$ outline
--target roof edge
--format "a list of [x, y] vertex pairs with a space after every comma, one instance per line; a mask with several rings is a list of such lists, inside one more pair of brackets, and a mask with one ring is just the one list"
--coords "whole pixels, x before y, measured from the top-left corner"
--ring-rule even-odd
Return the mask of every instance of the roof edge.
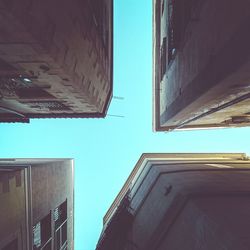
[[113, 202], [104, 216], [103, 220], [103, 224], [107, 224], [106, 223], [112, 215], [114, 211], [124, 196], [128, 191], [133, 180], [138, 173], [138, 172], [142, 170], [146, 164], [150, 161], [154, 161], [155, 162], [164, 160], [171, 162], [180, 162], [186, 163], [191, 162], [216, 161], [214, 162], [223, 161], [241, 161], [250, 160], [245, 153], [241, 153], [143, 153], [139, 159], [136, 163], [134, 168], [127, 179], [125, 183], [118, 194]]

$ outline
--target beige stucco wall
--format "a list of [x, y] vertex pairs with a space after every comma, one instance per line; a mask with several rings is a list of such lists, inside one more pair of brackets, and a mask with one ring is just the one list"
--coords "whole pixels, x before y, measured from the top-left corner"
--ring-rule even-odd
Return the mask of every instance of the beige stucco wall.
[[32, 185], [32, 201], [33, 225], [40, 221], [44, 217], [49, 214], [50, 210], [54, 209], [60, 205], [67, 199], [67, 203], [68, 231], [67, 230], [68, 238], [68, 249], [73, 250], [73, 190], [74, 186], [73, 179], [73, 169], [72, 160], [67, 160], [69, 161], [42, 164], [32, 165], [31, 171]]
[[[105, 113], [106, 105], [109, 101], [112, 88], [113, 46], [113, 19], [113, 4], [112, 0], [107, 0], [103, 1], [106, 8], [106, 19], [100, 24], [95, 23], [96, 15], [93, 10], [93, 4], [99, 5], [98, 1], [70, 1], [64, 0], [40, 1], [14, 0], [0, 3], [0, 59], [15, 68], [11, 70], [4, 70], [0, 72], [0, 77], [5, 77], [6, 79], [17, 78], [21, 75], [27, 76], [37, 86], [42, 88], [55, 97], [57, 101], [61, 102], [71, 110], [48, 110], [48, 108], [34, 108], [32, 104], [27, 100], [21, 100], [15, 95], [12, 96], [4, 95], [4, 99], [0, 100], [0, 104], [7, 106], [22, 113], [36, 113], [34, 114], [61, 113], [71, 114], [74, 113]], [[104, 45], [99, 30], [99, 26], [105, 26], [108, 38], [108, 44]], [[108, 54], [104, 55], [107, 49]], [[0, 85], [0, 94], [2, 89]]]

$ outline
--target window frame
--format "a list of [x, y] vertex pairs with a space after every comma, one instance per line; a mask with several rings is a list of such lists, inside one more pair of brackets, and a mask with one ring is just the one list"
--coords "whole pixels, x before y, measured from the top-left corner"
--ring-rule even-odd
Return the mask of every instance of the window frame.
[[[33, 228], [32, 243], [33, 241], [32, 248], [34, 250], [41, 250], [45, 249], [50, 242], [52, 245], [53, 240], [53, 236], [52, 223], [52, 216], [51, 209], [49, 213], [50, 214], [48, 214], [37, 222], [37, 224], [36, 222], [34, 226], [33, 224], [32, 230]], [[42, 221], [46, 219], [47, 219], [48, 216], [50, 219], [50, 236], [44, 241], [43, 241], [42, 237], [43, 239], [42, 226]], [[40, 222], [40, 228], [41, 232], [40, 233], [41, 241], [41, 245], [37, 247], [34, 244], [34, 227], [39, 224]]]
[[[54, 249], [57, 250], [62, 250], [66, 249], [68, 245], [67, 230], [68, 215], [67, 210], [67, 198], [66, 200], [53, 210], [53, 218], [54, 230], [53, 235], [54, 233]], [[64, 242], [63, 241], [63, 228], [66, 224], [66, 238]], [[58, 225], [56, 225], [56, 218], [59, 220], [64, 219], [58, 223], [61, 223]], [[59, 247], [58, 244], [58, 237], [57, 233], [59, 232]], [[55, 213], [59, 213], [56, 217], [55, 215]], [[61, 218], [60, 218], [60, 215], [61, 215], [65, 216]], [[61, 212], [61, 214], [60, 214], [60, 210]], [[57, 209], [57, 212], [56, 211]]]

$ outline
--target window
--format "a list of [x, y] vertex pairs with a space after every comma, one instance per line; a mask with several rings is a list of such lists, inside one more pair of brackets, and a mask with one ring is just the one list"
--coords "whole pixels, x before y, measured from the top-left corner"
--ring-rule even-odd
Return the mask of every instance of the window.
[[[51, 211], [48, 215], [38, 222], [33, 226], [33, 250], [52, 250], [52, 245], [54, 245], [53, 250], [67, 250], [67, 200], [59, 206]], [[3, 250], [13, 250], [7, 248]]]
[[26, 87], [28, 88], [24, 88], [16, 89], [16, 93], [19, 98], [22, 99], [55, 99], [55, 97], [54, 96], [50, 94], [46, 91], [40, 88], [34, 87]]
[[55, 250], [63, 250], [67, 249], [67, 199], [66, 201], [62, 203], [59, 207], [55, 208], [53, 212], [53, 217], [55, 228], [55, 243], [54, 241], [55, 246]]
[[174, 21], [174, 11], [175, 9], [174, 2], [173, 0], [169, 0], [168, 5], [168, 65], [173, 59], [175, 54], [176, 48], [175, 35], [176, 37], [176, 29]]
[[51, 230], [51, 213], [50, 213], [40, 221], [33, 226], [33, 249], [35, 250], [39, 249], [40, 250], [51, 250], [52, 235]]
[[201, 11], [202, 6], [204, 2], [203, 0], [168, 0], [168, 31], [167, 29], [168, 37], [167, 45], [168, 49], [168, 65], [172, 62], [176, 54], [176, 50], [180, 48], [181, 44], [185, 43], [185, 36], [188, 24], [192, 21], [197, 21], [199, 18], [199, 14]]
[[162, 14], [162, 16], [164, 12], [165, 0], [162, 0], [162, 4], [161, 8]]
[[163, 38], [163, 42], [162, 44], [160, 53], [161, 61], [161, 80], [162, 80], [166, 71], [166, 66], [167, 68], [166, 61], [166, 56], [167, 58], [166, 49], [166, 37]]
[[35, 108], [43, 110], [46, 109], [47, 111], [47, 109], [51, 111], [57, 111], [72, 110], [67, 106], [62, 103], [63, 102], [55, 101], [26, 101], [21, 103], [28, 105], [32, 108]]

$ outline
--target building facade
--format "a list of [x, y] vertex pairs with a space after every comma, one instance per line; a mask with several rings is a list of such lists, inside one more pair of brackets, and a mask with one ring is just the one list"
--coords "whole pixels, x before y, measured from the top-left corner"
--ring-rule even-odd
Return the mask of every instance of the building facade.
[[28, 122], [30, 118], [49, 118], [54, 117], [75, 118], [105, 117], [112, 96], [113, 84], [113, 0], [89, 0], [83, 1], [75, 0], [71, 1], [63, 0], [42, 1], [14, 0], [12, 1], [0, 1], [0, 122]]
[[153, 81], [153, 125], [155, 131], [170, 131], [174, 129], [198, 129], [207, 128], [249, 126], [250, 122], [250, 62], [249, 58], [250, 50], [248, 45], [250, 41], [250, 35], [246, 32], [250, 24], [250, 4], [248, 0], [241, 0], [237, 1], [231, 0], [192, 0], [188, 1], [182, 0], [153, 0], [154, 15], [153, 20], [154, 63], [153, 70], [154, 74]]
[[96, 248], [98, 250], [161, 250], [165, 249], [186, 250], [220, 250], [224, 249], [231, 250], [236, 249], [245, 250], [250, 248], [250, 239], [248, 234], [250, 209], [250, 159], [243, 154], [143, 154], [139, 160], [119, 193], [104, 217], [103, 222], [103, 229]]
[[73, 161], [70, 159], [1, 159], [0, 164], [0, 250], [74, 250], [74, 228], [73, 187], [74, 183], [73, 178]]

